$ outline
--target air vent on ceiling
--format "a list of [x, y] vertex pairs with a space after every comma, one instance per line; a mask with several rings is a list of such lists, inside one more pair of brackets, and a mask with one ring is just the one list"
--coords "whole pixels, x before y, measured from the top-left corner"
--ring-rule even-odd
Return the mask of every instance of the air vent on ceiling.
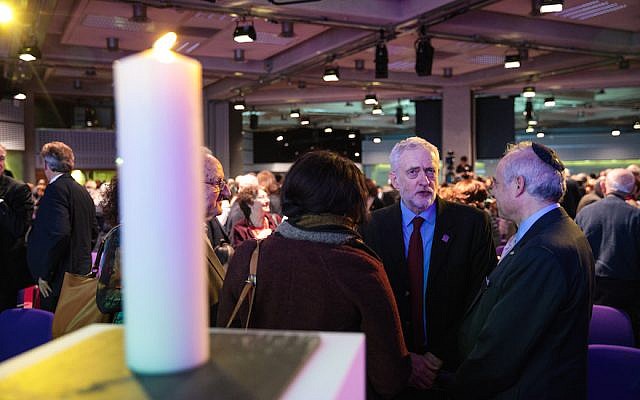
[[210, 38], [220, 31], [220, 29], [201, 27], [192, 27], [186, 26], [188, 27], [180, 27], [176, 32], [179, 37], [191, 37], [206, 38]]
[[586, 20], [591, 18], [623, 9], [627, 7], [627, 5], [622, 3], [611, 3], [607, 1], [594, 0], [583, 4], [566, 9], [559, 13], [555, 14], [556, 16], [576, 20]]
[[134, 32], [153, 32], [155, 29], [153, 22], [142, 23], [130, 21], [128, 18], [116, 16], [87, 15], [82, 24], [86, 27], [101, 29], [111, 29]]
[[496, 65], [504, 63], [504, 56], [500, 55], [477, 55], [470, 58], [469, 61], [474, 64], [487, 65]]

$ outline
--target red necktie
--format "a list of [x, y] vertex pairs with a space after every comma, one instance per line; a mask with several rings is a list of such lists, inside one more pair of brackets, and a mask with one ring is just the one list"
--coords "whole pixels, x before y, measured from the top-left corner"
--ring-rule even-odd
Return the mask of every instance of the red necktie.
[[420, 230], [421, 226], [424, 221], [422, 217], [417, 216], [412, 220], [413, 227], [413, 231], [410, 238], [408, 253], [408, 264], [410, 287], [410, 295], [411, 315], [413, 331], [413, 341], [414, 347], [413, 351], [418, 351], [422, 348], [424, 341], [423, 300], [424, 302], [423, 287], [424, 274], [423, 249], [422, 237]]

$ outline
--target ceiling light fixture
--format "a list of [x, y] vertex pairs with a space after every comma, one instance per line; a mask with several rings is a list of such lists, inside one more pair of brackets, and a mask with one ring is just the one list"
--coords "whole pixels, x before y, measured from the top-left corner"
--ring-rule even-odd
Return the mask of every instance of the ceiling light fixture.
[[611, 135], [614, 136], [619, 136], [621, 135], [621, 131], [618, 129], [614, 129], [611, 131]]
[[383, 113], [382, 107], [378, 104], [377, 104], [373, 106], [372, 110], [372, 114], [375, 115], [382, 115]]
[[300, 124], [303, 125], [309, 125], [310, 123], [310, 121], [308, 117], [303, 117], [302, 119], [301, 117]]
[[245, 62], [245, 54], [244, 49], [240, 49], [238, 48], [233, 50], [233, 56], [234, 62]]
[[238, 20], [236, 23], [236, 27], [234, 31], [233, 38], [235, 42], [242, 43], [248, 43], [253, 42], [257, 39], [257, 35], [253, 23], [247, 23], [243, 20], [242, 25]]
[[281, 30], [280, 37], [286, 38], [290, 38], [295, 36], [294, 29], [294, 23], [291, 21], [282, 21], [281, 24]]
[[543, 138], [545, 137], [545, 133], [541, 131], [539, 131], [538, 133], [537, 131], [536, 137], [539, 138]]
[[42, 54], [39, 48], [35, 42], [34, 44], [30, 45], [23, 46], [18, 53], [18, 58], [23, 61], [28, 62], [35, 61], [41, 58]]
[[536, 126], [538, 123], [538, 121], [534, 119], [531, 119], [527, 121], [527, 124], [530, 126]]
[[366, 96], [365, 94], [364, 104], [369, 105], [373, 105], [378, 104], [377, 96], [374, 94], [367, 94]]
[[108, 51], [118, 51], [119, 49], [119, 38], [115, 37], [107, 37], [106, 40], [106, 46]]
[[276, 141], [283, 141], [284, 139], [285, 138], [281, 135], [280, 135], [276, 137]]
[[633, 126], [633, 129], [638, 130], [640, 130], [640, 121], [636, 121]]
[[354, 139], [356, 138], [356, 134], [354, 133], [350, 133], [347, 135], [348, 139]]
[[325, 127], [324, 129], [324, 133], [332, 133], [333, 131], [332, 127]]
[[540, 6], [539, 10], [540, 14], [550, 13], [557, 12], [561, 12], [563, 9], [563, 1], [561, 0], [542, 0], [540, 4]]
[[421, 26], [419, 36], [414, 45], [416, 49], [416, 60], [415, 69], [418, 76], [430, 76], [432, 72], [432, 67], [434, 55], [434, 49], [430, 42], [430, 38], [426, 36], [426, 26]]
[[410, 115], [408, 113], [404, 113], [402, 117], [402, 121], [409, 121], [410, 119]]
[[528, 87], [524, 87], [522, 92], [522, 96], [526, 98], [530, 98], [535, 97], [536, 93], [535, 91], [535, 87], [531, 86], [526, 86]]
[[536, 130], [531, 126], [528, 126], [525, 130], [526, 133], [532, 133]]
[[147, 16], [147, 7], [146, 5], [139, 2], [132, 4], [132, 16], [130, 19], [131, 22], [145, 23], [149, 21], [149, 19]]
[[382, 141], [380, 137], [375, 137], [372, 139], [373, 143], [378, 144], [382, 142], [380, 141]]
[[299, 118], [300, 116], [300, 110], [298, 109], [292, 109], [289, 115], [291, 119], [292, 118]]
[[339, 81], [339, 69], [336, 65], [335, 67], [326, 67], [323, 76], [323, 80], [327, 82], [330, 82]]
[[375, 79], [381, 79], [388, 78], [388, 53], [387, 48], [385, 42], [385, 37], [384, 30], [380, 30], [380, 40], [376, 46], [375, 57]]
[[21, 92], [19, 92], [12, 97], [16, 100], [25, 100], [27, 96], [23, 93]]
[[556, 104], [555, 97], [551, 96], [553, 97], [549, 97], [545, 98], [544, 105], [546, 107], [554, 107]]
[[237, 111], [243, 111], [246, 109], [246, 105], [244, 100], [238, 100], [233, 103], [233, 109]]
[[511, 69], [518, 68], [521, 66], [520, 59], [520, 55], [518, 54], [510, 54], [512, 55], [507, 55], [505, 56], [504, 67], [506, 69]]

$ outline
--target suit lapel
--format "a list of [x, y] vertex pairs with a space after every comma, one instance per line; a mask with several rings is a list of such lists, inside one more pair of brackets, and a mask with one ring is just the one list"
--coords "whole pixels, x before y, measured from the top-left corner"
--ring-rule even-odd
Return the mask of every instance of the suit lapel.
[[448, 206], [442, 199], [436, 198], [436, 217], [434, 233], [431, 250], [431, 255], [428, 276], [427, 287], [433, 284], [441, 270], [446, 266], [447, 254], [454, 234], [451, 218], [447, 218]]
[[485, 277], [485, 281], [472, 302], [465, 312], [465, 316], [470, 312], [486, 290], [491, 285], [491, 281], [495, 279], [507, 269], [518, 253], [530, 240], [538, 235], [543, 234], [544, 230], [548, 228], [551, 223], [568, 216], [562, 207], [558, 207], [544, 215], [535, 222], [523, 237], [517, 243], [509, 253], [508, 255], [509, 258], [499, 264], [492, 272], [489, 276]]

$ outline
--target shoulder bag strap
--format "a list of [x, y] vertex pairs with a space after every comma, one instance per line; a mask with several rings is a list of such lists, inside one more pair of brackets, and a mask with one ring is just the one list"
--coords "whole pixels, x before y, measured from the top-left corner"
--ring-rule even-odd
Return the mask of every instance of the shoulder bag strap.
[[226, 325], [228, 329], [235, 318], [237, 313], [247, 297], [249, 297], [249, 306], [247, 318], [245, 324], [244, 329], [248, 328], [254, 301], [255, 288], [257, 281], [257, 268], [260, 244], [261, 244], [261, 240], [257, 240], [256, 247], [252, 253], [250, 261], [249, 272], [247, 279], [231, 315]]

